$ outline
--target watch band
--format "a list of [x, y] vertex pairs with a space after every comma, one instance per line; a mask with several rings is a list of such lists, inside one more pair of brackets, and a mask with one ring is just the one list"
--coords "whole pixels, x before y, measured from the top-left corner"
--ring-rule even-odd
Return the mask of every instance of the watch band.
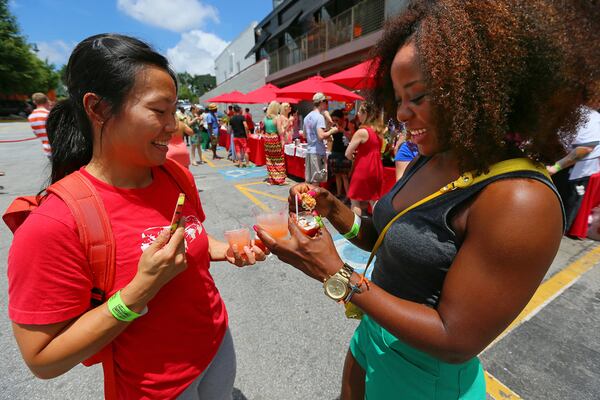
[[344, 278], [348, 279], [349, 282], [350, 278], [354, 271], [353, 267], [344, 262], [342, 268], [336, 273], [339, 274]]

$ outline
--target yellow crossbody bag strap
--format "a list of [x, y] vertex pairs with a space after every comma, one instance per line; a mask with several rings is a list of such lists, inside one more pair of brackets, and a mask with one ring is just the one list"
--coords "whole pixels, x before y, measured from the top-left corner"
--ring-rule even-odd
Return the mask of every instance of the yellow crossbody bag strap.
[[385, 235], [394, 222], [409, 211], [445, 193], [458, 189], [465, 188], [493, 177], [511, 172], [520, 171], [531, 171], [541, 173], [549, 179], [551, 178], [544, 165], [535, 162], [527, 158], [517, 158], [507, 160], [491, 165], [488, 173], [475, 176], [473, 172], [467, 172], [460, 176], [458, 179], [443, 187], [434, 193], [418, 201], [397, 214], [384, 228], [381, 232], [373, 248], [362, 276], [365, 276], [370, 265], [374, 257], [383, 241]]

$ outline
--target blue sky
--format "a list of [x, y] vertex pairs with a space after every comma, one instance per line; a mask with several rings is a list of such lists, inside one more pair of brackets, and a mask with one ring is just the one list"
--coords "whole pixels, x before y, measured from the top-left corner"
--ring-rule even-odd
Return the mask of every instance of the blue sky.
[[16, 17], [21, 31], [28, 39], [30, 43], [35, 43], [39, 49], [38, 56], [60, 66], [66, 62], [73, 47], [81, 40], [90, 35], [105, 32], [116, 32], [136, 36], [152, 44], [155, 48], [168, 57], [178, 72], [187, 71], [194, 74], [213, 73], [213, 59], [253, 21], [260, 22], [272, 9], [272, 0], [101, 0], [90, 1], [70, 0], [9, 0], [9, 9]]

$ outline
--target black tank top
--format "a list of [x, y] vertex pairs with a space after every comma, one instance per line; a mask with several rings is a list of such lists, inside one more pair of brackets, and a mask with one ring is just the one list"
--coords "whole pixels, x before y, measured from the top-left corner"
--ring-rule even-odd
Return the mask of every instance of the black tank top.
[[[378, 251], [372, 276], [372, 281], [389, 293], [404, 299], [437, 308], [443, 284], [447, 273], [461, 245], [450, 224], [452, 213], [469, 199], [491, 183], [500, 179], [519, 178], [526, 178], [538, 180], [551, 188], [560, 200], [558, 193], [550, 180], [540, 173], [529, 171], [519, 171], [500, 175], [483, 181], [469, 187], [448, 192], [410, 211], [398, 219], [389, 229]], [[373, 217], [374, 226], [379, 234], [391, 219], [397, 214], [392, 205], [392, 199], [417, 170], [427, 163], [430, 157], [420, 156], [413, 166], [375, 206]]]

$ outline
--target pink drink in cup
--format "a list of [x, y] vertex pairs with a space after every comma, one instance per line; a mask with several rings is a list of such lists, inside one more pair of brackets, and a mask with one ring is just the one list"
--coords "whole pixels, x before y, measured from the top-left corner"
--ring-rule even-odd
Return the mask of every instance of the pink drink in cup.
[[258, 212], [256, 216], [256, 221], [258, 225], [270, 234], [273, 238], [278, 239], [286, 237], [288, 234], [288, 214], [287, 210], [279, 210], [281, 211], [269, 212]]
[[233, 245], [236, 244], [239, 253], [244, 255], [244, 246], [250, 247], [250, 231], [246, 228], [242, 228], [240, 229], [225, 231], [224, 235], [230, 246], [233, 250]]

